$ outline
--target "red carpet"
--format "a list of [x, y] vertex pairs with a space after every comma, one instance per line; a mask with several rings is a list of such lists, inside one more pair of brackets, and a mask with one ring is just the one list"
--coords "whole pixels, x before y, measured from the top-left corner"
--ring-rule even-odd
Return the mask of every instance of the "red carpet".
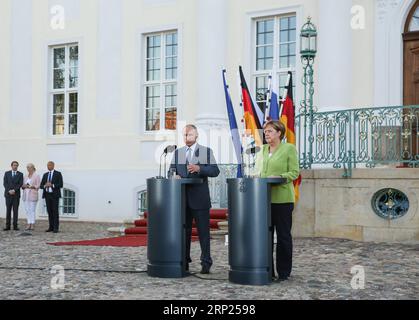
[[[65, 242], [47, 243], [48, 245], [61, 246], [100, 246], [123, 247], [136, 247], [147, 246], [147, 235], [145, 234], [135, 235], [130, 235], [118, 237], [109, 238], [92, 240], [76, 241], [70, 242]], [[191, 241], [198, 241], [198, 237], [193, 237]]]
[[[102, 239], [78, 241], [66, 242], [47, 243], [47, 244], [57, 246], [102, 246], [125, 247], [134, 247], [147, 246], [147, 219], [135, 220], [135, 227], [125, 229], [125, 236], [108, 238]], [[219, 230], [218, 223], [227, 219], [227, 209], [212, 209], [210, 212], [210, 228], [213, 230]], [[193, 222], [192, 237], [192, 241], [198, 241], [198, 233], [195, 227], [195, 222]], [[145, 213], [143, 217], [147, 218], [147, 213]]]
[[[219, 228], [218, 223], [226, 220], [228, 215], [227, 214], [227, 209], [210, 209], [210, 226], [211, 230], [218, 230]], [[134, 221], [135, 227], [125, 229], [125, 235], [138, 235], [147, 234], [147, 218], [148, 214], [146, 211], [144, 214], [144, 219]], [[192, 236], [198, 236], [198, 232], [195, 226], [195, 220], [193, 222]]]
[[48, 243], [46, 244], [57, 246], [102, 246], [125, 247], [136, 247], [147, 246], [147, 235], [138, 235], [132, 236], [126, 236], [109, 238], [93, 240], [78, 241], [70, 242], [64, 242]]

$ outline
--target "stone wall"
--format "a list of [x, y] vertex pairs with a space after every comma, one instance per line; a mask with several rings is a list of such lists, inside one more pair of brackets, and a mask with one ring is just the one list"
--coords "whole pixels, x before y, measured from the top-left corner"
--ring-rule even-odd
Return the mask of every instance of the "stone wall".
[[[303, 182], [301, 188], [301, 198], [294, 213], [293, 230], [294, 237], [324, 237], [349, 239], [357, 241], [395, 242], [400, 241], [419, 241], [419, 210], [418, 206], [419, 194], [419, 169], [374, 168], [376, 169], [355, 169], [352, 173], [352, 177], [348, 179], [342, 178], [343, 170], [331, 170], [323, 169], [302, 171]], [[393, 188], [402, 191], [409, 198], [409, 210], [405, 216], [394, 220], [384, 219], [376, 214], [372, 208], [371, 201], [375, 193], [383, 188]]]

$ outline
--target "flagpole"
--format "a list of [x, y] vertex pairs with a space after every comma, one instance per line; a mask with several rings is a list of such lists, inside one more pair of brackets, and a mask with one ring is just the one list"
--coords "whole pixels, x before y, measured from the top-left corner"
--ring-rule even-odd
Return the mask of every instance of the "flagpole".
[[271, 105], [272, 91], [272, 73], [268, 78], [268, 84], [267, 99], [265, 111], [265, 123], [267, 122], [270, 114]]
[[241, 86], [240, 72], [238, 72], [237, 76], [238, 86], [240, 101], [240, 110], [242, 113], [241, 123], [242, 127], [242, 132], [241, 136], [242, 140], [242, 144], [243, 150], [241, 150], [242, 168], [243, 177], [247, 177], [246, 176], [245, 168], [247, 167], [245, 163], [244, 158], [243, 152], [246, 147], [247, 147], [246, 140], [246, 129], [244, 116], [243, 101], [242, 87]]
[[291, 77], [290, 73], [288, 73], [287, 84], [284, 90], [283, 100], [282, 98], [281, 103], [279, 116], [279, 119], [281, 119], [283, 110], [283, 104], [288, 96], [288, 89], [290, 82]]

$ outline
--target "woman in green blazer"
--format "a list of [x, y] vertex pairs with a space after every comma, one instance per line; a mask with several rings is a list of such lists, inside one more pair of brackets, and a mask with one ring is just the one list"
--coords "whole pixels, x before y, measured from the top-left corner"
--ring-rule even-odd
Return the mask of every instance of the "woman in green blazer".
[[[290, 276], [292, 268], [292, 254], [293, 248], [291, 232], [292, 224], [292, 213], [294, 209], [295, 195], [293, 181], [297, 179], [299, 175], [299, 165], [297, 149], [293, 144], [286, 143], [282, 143], [286, 132], [286, 128], [282, 122], [269, 121], [264, 126], [264, 132], [267, 143], [258, 157], [256, 166], [259, 170], [261, 178], [283, 177], [287, 179], [287, 184], [272, 187], [271, 196], [271, 205], [272, 225], [277, 235], [276, 262], [276, 268], [278, 275], [278, 281], [286, 280]], [[272, 268], [273, 276], [275, 276], [274, 268]]]

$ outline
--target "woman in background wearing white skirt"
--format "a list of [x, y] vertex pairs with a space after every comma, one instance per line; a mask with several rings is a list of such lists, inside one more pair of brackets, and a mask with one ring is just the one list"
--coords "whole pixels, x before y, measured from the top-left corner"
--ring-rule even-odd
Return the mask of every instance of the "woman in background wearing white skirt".
[[35, 219], [36, 213], [36, 208], [38, 200], [38, 192], [40, 185], [40, 176], [35, 173], [36, 169], [34, 165], [30, 163], [27, 166], [28, 174], [24, 178], [24, 182], [22, 187], [23, 191], [23, 196], [22, 198], [24, 202], [27, 215], [27, 221], [28, 225], [26, 230], [34, 230]]

